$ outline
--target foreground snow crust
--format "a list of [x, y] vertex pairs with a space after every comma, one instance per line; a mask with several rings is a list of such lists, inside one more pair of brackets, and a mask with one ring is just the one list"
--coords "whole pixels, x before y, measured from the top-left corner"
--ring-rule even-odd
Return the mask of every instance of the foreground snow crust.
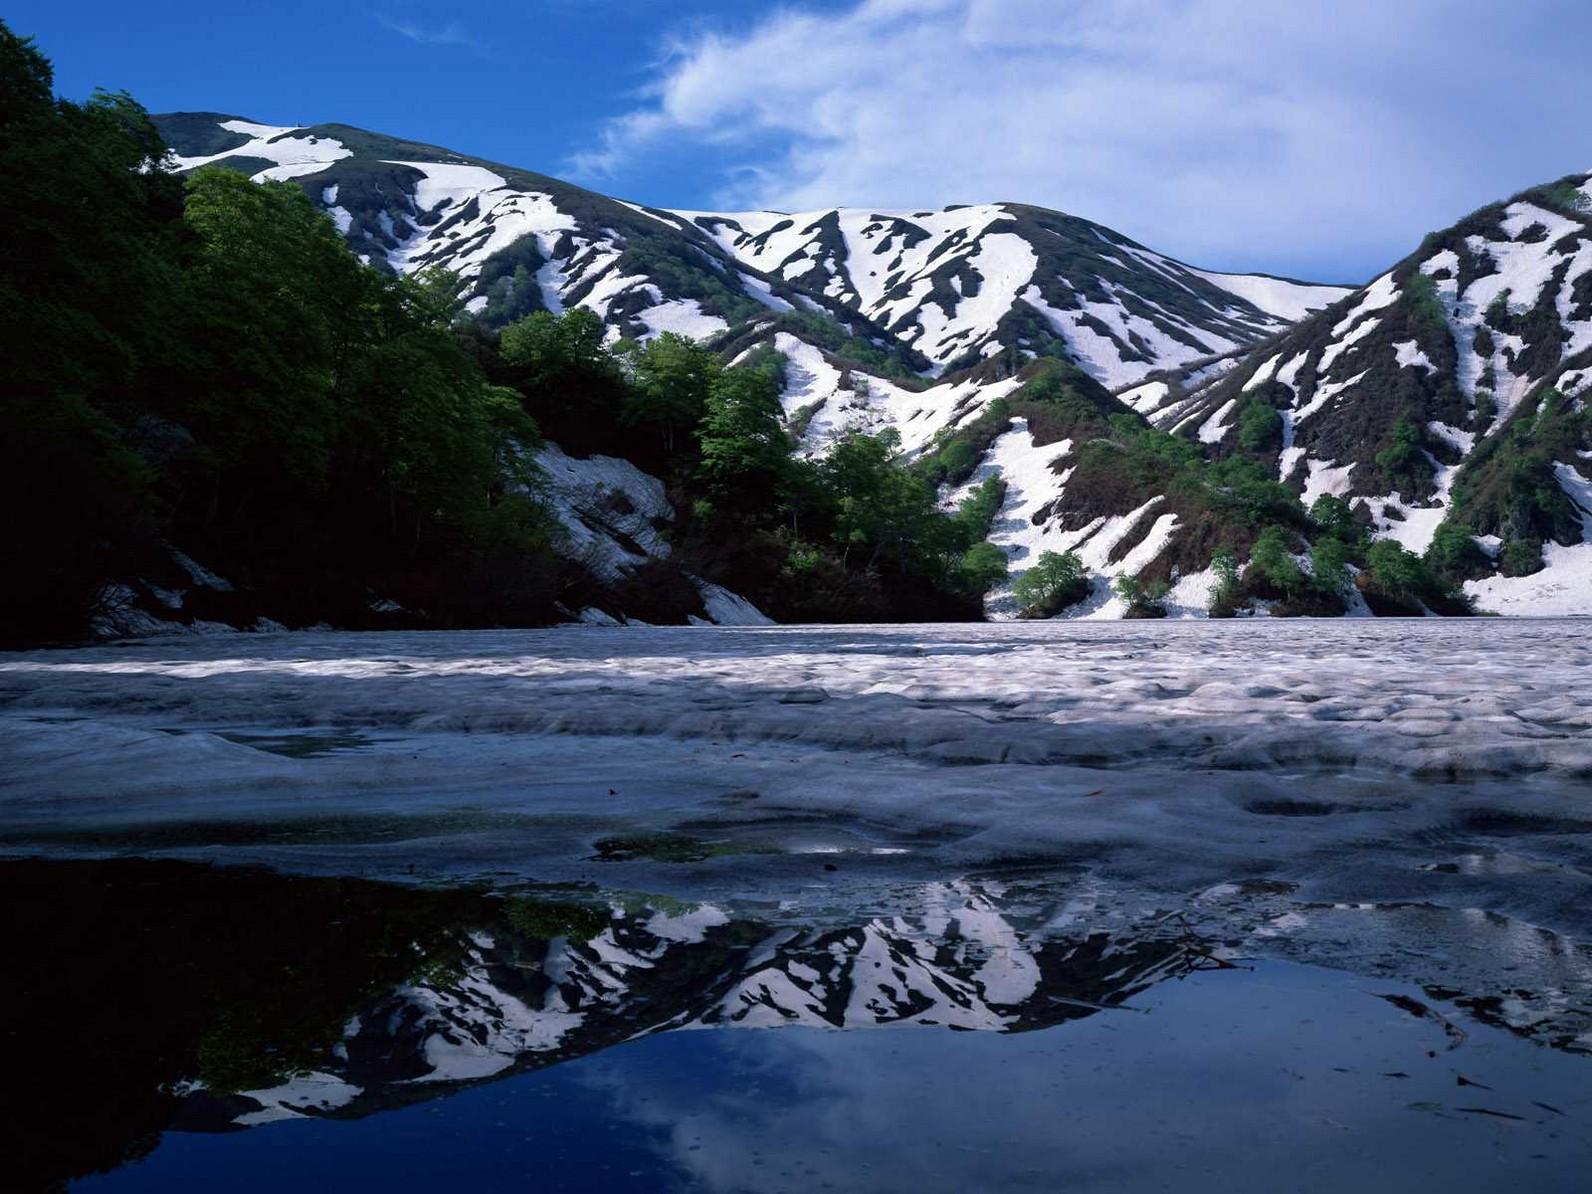
[[[1468, 850], [1504, 848], [1561, 871], [1584, 896], [1592, 862], [1592, 623], [1573, 621], [1061, 623], [825, 628], [567, 628], [530, 632], [291, 634], [196, 639], [0, 656], [0, 850], [10, 853], [148, 853], [265, 861], [290, 869], [426, 878], [618, 879], [591, 854], [600, 836], [668, 830], [721, 846], [698, 866], [627, 862], [626, 880], [664, 891], [688, 874], [694, 895], [787, 890], [811, 881], [811, 853], [845, 854], [849, 874], [883, 881], [1035, 860], [1182, 894], [1241, 875], [1279, 876], [1342, 896], [1430, 894], [1429, 868]], [[1570, 930], [1592, 926], [1592, 903], [1523, 870], [1463, 868], [1443, 877], [1442, 898], [1523, 912]], [[214, 833], [215, 825], [248, 823], [282, 831]]]

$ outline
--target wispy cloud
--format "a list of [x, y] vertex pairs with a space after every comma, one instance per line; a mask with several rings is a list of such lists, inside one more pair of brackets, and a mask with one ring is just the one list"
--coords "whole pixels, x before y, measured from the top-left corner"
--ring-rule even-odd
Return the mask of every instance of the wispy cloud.
[[426, 46], [455, 46], [478, 50], [483, 48], [482, 42], [457, 22], [433, 26], [402, 18], [398, 18], [383, 14], [377, 14], [375, 19], [384, 27], [412, 42]]
[[569, 166], [589, 178], [613, 181], [682, 152], [707, 156], [725, 171], [720, 203], [798, 210], [839, 203], [913, 208], [945, 202], [1015, 200], [1050, 205], [1100, 220], [1163, 249], [1214, 266], [1353, 275], [1381, 267], [1413, 248], [1421, 233], [1515, 188], [1587, 167], [1592, 80], [1582, 53], [1592, 30], [1592, 8], [1551, 0], [1401, 0], [1340, 0], [1332, 5], [1278, 4], [1273, 0], [855, 0], [844, 9], [783, 8], [738, 34], [702, 32], [670, 47], [643, 99], [603, 129]]

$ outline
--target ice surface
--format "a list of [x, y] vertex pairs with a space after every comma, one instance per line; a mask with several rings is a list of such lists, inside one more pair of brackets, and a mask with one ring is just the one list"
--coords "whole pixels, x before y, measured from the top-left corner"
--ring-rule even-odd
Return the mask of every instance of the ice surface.
[[[882, 877], [1046, 858], [1125, 882], [1184, 893], [1243, 874], [1286, 878], [1325, 896], [1455, 898], [1566, 929], [1592, 929], [1592, 903], [1513, 876], [1423, 880], [1420, 866], [1499, 844], [1578, 871], [1592, 866], [1592, 819], [1584, 800], [1592, 774], [1592, 624], [1573, 621], [1274, 621], [1227, 623], [1042, 623], [923, 627], [645, 629], [584, 626], [555, 631], [232, 636], [0, 657], [0, 843], [9, 853], [139, 851], [412, 877], [515, 873], [545, 879], [590, 877], [591, 842], [607, 834], [668, 831], [742, 844], [686, 871], [740, 891], [799, 888], [816, 844], [842, 849], [846, 870]], [[278, 752], [260, 734], [356, 743], [357, 748]], [[668, 890], [677, 866], [629, 862], [644, 889]]]

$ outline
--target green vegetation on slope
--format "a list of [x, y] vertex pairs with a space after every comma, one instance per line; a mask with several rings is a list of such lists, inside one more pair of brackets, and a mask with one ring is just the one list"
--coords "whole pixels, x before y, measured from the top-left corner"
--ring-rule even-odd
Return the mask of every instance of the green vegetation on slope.
[[977, 546], [993, 510], [943, 514], [923, 477], [903, 467], [888, 437], [853, 436], [822, 466], [797, 460], [779, 423], [777, 355], [731, 370], [716, 353], [674, 335], [608, 347], [595, 315], [531, 312], [499, 332], [462, 317], [461, 284], [445, 273], [402, 279], [365, 267], [297, 184], [257, 183], [221, 166], [174, 178], [163, 166], [167, 149], [144, 110], [127, 95], [99, 93], [82, 105], [55, 99], [50, 65], [34, 46], [0, 23], [0, 215], [14, 249], [0, 259], [0, 352], [8, 363], [0, 412], [0, 475], [13, 580], [0, 594], [0, 637], [16, 642], [80, 636], [109, 583], [138, 578], [152, 586], [190, 587], [173, 546], [230, 580], [232, 589], [198, 586], [185, 616], [374, 625], [373, 598], [390, 598], [418, 625], [539, 624], [601, 594], [601, 584], [557, 552], [561, 529], [540, 499], [534, 457], [544, 429], [571, 452], [624, 455], [666, 479], [683, 521], [673, 529], [678, 558], [631, 586], [655, 615], [678, 621], [701, 605], [686, 570], [732, 585], [743, 580], [775, 616], [824, 618], [977, 617], [979, 595], [998, 579], [995, 561]]

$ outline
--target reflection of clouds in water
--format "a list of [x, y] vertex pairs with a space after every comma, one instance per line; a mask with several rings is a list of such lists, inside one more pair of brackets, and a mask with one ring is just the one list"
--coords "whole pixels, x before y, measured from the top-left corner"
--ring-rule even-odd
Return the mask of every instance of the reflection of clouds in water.
[[[1060, 1081], [1050, 1066], [1020, 1039], [928, 1029], [848, 1032], [794, 1029], [715, 1033], [710, 1049], [725, 1086], [707, 1085], [694, 1067], [650, 1071], [641, 1085], [617, 1058], [594, 1064], [588, 1078], [609, 1090], [617, 1114], [639, 1125], [666, 1133], [672, 1162], [703, 1188], [714, 1191], [835, 1189], [859, 1192], [944, 1189], [977, 1190], [1000, 1172], [1004, 1188], [1050, 1188], [1049, 1181], [1078, 1168], [1059, 1124]], [[1027, 1178], [1012, 1170], [1012, 1158], [1019, 1154]], [[983, 1043], [998, 1040], [1009, 1048], [989, 1049]]]
[[[1438, 1027], [1400, 1012], [1375, 995], [1398, 987], [1309, 968], [1272, 964], [1253, 974], [1225, 972], [1156, 988], [1134, 1001], [1149, 1014], [1118, 1010], [1043, 1032], [1007, 1035], [914, 1028], [845, 1032], [804, 1029], [687, 1033], [645, 1042], [646, 1064], [627, 1048], [583, 1064], [581, 1081], [607, 1091], [617, 1116], [665, 1138], [667, 1157], [692, 1187], [715, 1191], [860, 1191], [1272, 1189], [1284, 1173], [1290, 1190], [1496, 1189], [1499, 1149], [1543, 1154], [1532, 1172], [1551, 1189], [1592, 1160], [1592, 1145], [1533, 1101], [1546, 1101], [1584, 1122], [1592, 1108], [1583, 1059], [1546, 1053], [1491, 1029], [1472, 1033], [1463, 1060], [1466, 1076], [1493, 1088], [1488, 1094], [1456, 1087], [1455, 1066]], [[1507, 1122], [1457, 1110], [1482, 1105], [1525, 1118]]]

